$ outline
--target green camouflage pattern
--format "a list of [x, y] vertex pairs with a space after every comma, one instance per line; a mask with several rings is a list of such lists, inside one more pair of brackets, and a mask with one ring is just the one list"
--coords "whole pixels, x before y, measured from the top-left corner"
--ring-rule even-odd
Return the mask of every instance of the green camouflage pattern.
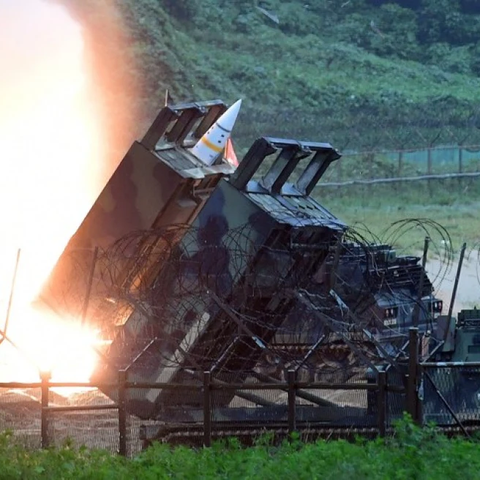
[[[226, 372], [229, 382], [242, 382], [246, 372], [254, 368], [267, 345], [294, 306], [294, 301], [283, 292], [290, 278], [296, 278], [292, 288], [307, 285], [343, 232], [346, 226], [305, 193], [317, 181], [315, 168], [320, 169], [328, 155], [337, 154], [329, 144], [307, 144], [281, 139], [259, 139], [247, 154], [232, 180], [221, 180], [178, 245], [152, 284], [153, 296], [148, 308], [137, 308], [117, 334], [107, 354], [109, 362], [99, 366], [94, 376], [95, 382], [107, 382], [121, 369], [129, 368], [128, 379], [133, 382], [185, 384], [191, 382], [193, 376], [216, 365], [217, 371]], [[201, 391], [195, 391], [186, 396], [169, 390], [152, 389], [138, 392], [129, 398], [129, 410], [142, 418], [154, 418], [168, 405], [200, 406], [204, 400]], [[286, 182], [285, 168], [291, 173], [301, 157], [311, 157], [309, 182], [304, 179], [304, 191]], [[253, 320], [254, 315], [269, 318], [270, 323], [250, 321], [248, 331], [237, 343], [239, 326], [232, 312], [241, 312]], [[269, 170], [260, 182], [251, 179], [267, 155], [278, 154]], [[232, 400], [234, 393], [227, 390], [218, 401], [225, 406]], [[302, 255], [292, 255], [291, 247], [301, 249]], [[281, 186], [275, 178], [275, 168], [277, 176], [285, 175]], [[251, 178], [245, 183], [245, 173], [248, 169]]]
[[438, 366], [426, 367], [425, 371], [433, 381], [423, 378], [424, 390], [424, 413], [427, 421], [434, 421], [439, 424], [453, 424], [457, 422], [450, 413], [449, 408], [463, 421], [471, 421], [477, 419], [480, 406], [480, 347], [480, 311], [475, 308], [460, 311], [457, 319], [446, 316], [440, 318], [442, 327], [438, 333], [445, 342], [435, 358], [438, 362]]
[[[122, 160], [95, 203], [63, 252], [40, 296], [40, 300], [61, 314], [76, 317], [81, 315], [87, 292], [86, 280], [95, 248], [105, 251], [115, 242], [131, 232], [146, 230], [172, 224], [191, 223], [220, 179], [231, 174], [234, 168], [224, 161], [208, 167], [189, 153], [188, 149], [216, 120], [227, 109], [222, 102], [214, 101], [168, 107], [163, 109], [141, 142], [135, 142]], [[130, 274], [131, 265], [119, 265], [116, 282], [120, 282]], [[106, 287], [98, 282], [93, 284], [94, 290], [90, 292], [92, 299], [102, 295], [94, 289]]]

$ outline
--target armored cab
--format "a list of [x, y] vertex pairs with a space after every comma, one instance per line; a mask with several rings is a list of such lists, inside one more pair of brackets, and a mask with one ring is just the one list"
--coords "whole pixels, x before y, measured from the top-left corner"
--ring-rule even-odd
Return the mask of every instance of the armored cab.
[[435, 337], [442, 345], [436, 354], [437, 361], [446, 361], [475, 363], [480, 362], [480, 310], [475, 309], [463, 309], [458, 314], [458, 319], [450, 318], [446, 315], [439, 317]]
[[[307, 287], [333, 247], [342, 237], [345, 225], [312, 198], [310, 193], [331, 162], [341, 157], [329, 144], [261, 137], [254, 143], [232, 176], [219, 182], [192, 224], [162, 263], [148, 291], [139, 298], [123, 328], [118, 332], [106, 354], [107, 362], [100, 364], [94, 376], [95, 381], [104, 382], [115, 379], [119, 369], [127, 370], [129, 380], [135, 382], [166, 382], [174, 385], [192, 383], [206, 370], [213, 372], [217, 380], [240, 384], [268, 349], [276, 333], [296, 304], [294, 291]], [[201, 389], [179, 395], [170, 389], [132, 390], [128, 401], [129, 411], [143, 418], [169, 418], [168, 409], [176, 406], [197, 407], [203, 404]], [[232, 390], [223, 393], [217, 400], [219, 406], [228, 406], [234, 395]], [[286, 183], [293, 174], [298, 177], [294, 184]], [[161, 230], [158, 237], [165, 237], [165, 231]]]
[[342, 244], [337, 263], [333, 258], [329, 261], [330, 269], [335, 268], [335, 291], [354, 313], [360, 323], [372, 333], [385, 347], [400, 348], [404, 344], [410, 327], [415, 326], [419, 327], [420, 332], [433, 331], [435, 327], [435, 320], [441, 313], [444, 303], [434, 296], [434, 288], [418, 257], [414, 256], [398, 256], [391, 245], [361, 245], [346, 242]]
[[[439, 363], [432, 364], [424, 370], [425, 379], [423, 413], [426, 421], [433, 421], [439, 424], [455, 424], [460, 417], [463, 424], [477, 424], [480, 404], [480, 309], [462, 309], [458, 314], [458, 320], [448, 315], [439, 317], [435, 334], [436, 345], [432, 345], [430, 355], [431, 359]], [[452, 410], [457, 418], [451, 415]]]
[[88, 316], [89, 320], [98, 325], [109, 328], [114, 323], [122, 323], [128, 313], [112, 307], [117, 290], [125, 291], [142, 281], [141, 277], [149, 273], [148, 265], [138, 265], [139, 252], [151, 250], [152, 246], [148, 241], [130, 246], [124, 256], [115, 258], [115, 269], [111, 268], [105, 273], [106, 263], [111, 263], [105, 252], [120, 239], [136, 231], [142, 231], [166, 225], [192, 222], [222, 177], [229, 175], [235, 170], [230, 164], [220, 159], [208, 167], [188, 151], [227, 109], [222, 101], [211, 101], [170, 106], [163, 108], [142, 140], [134, 143], [108, 182], [97, 200], [63, 252], [41, 294], [41, 300], [63, 316], [72, 317]]

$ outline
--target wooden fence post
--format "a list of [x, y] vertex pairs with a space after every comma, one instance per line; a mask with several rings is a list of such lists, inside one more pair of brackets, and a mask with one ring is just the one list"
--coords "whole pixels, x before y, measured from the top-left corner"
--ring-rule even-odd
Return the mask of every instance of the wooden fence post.
[[204, 371], [203, 377], [204, 399], [204, 419], [203, 417], [204, 425], [204, 446], [209, 447], [211, 446], [212, 435], [211, 410], [211, 373], [208, 371]]
[[[427, 175], [432, 175], [432, 146], [430, 146], [427, 151]], [[427, 180], [427, 182], [429, 195], [431, 198], [433, 194], [433, 190], [432, 188], [433, 186], [431, 178]]]
[[41, 442], [42, 448], [46, 448], [50, 445], [49, 430], [49, 414], [47, 409], [49, 405], [49, 382], [51, 378], [51, 372], [47, 371], [40, 372], [41, 382]]
[[119, 433], [119, 454], [123, 456], [127, 456], [127, 426], [126, 403], [126, 392], [127, 370], [119, 370], [118, 375], [118, 411]]
[[296, 430], [296, 370], [288, 370], [287, 374], [288, 384], [288, 430], [290, 434]]
[[[462, 174], [464, 169], [463, 166], [463, 150], [462, 145], [459, 145], [458, 156], [458, 173], [461, 174]], [[459, 177], [459, 184], [459, 188], [462, 188], [463, 186], [463, 181], [462, 177]]]
[[387, 397], [387, 389], [386, 372], [383, 370], [378, 372], [378, 423], [379, 435], [383, 438], [386, 434], [386, 417]]
[[[373, 166], [374, 164], [375, 154], [374, 152], [370, 152], [367, 158], [368, 158], [367, 166], [368, 172], [368, 180], [373, 180], [374, 178]], [[371, 198], [373, 186], [370, 182], [367, 185], [367, 194], [369, 199]]]

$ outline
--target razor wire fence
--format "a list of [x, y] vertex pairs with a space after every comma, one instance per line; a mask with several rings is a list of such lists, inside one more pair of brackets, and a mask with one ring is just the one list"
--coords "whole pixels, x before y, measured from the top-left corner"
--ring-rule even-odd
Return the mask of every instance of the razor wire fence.
[[[121, 334], [116, 337], [96, 374], [98, 378], [111, 381], [95, 391], [66, 399], [52, 396], [53, 388], [68, 388], [76, 385], [53, 383], [44, 378], [42, 383], [25, 386], [0, 384], [10, 392], [19, 388], [38, 401], [30, 424], [19, 428], [36, 445], [58, 445], [72, 437], [81, 443], [131, 455], [152, 439], [180, 441], [186, 437], [206, 444], [223, 435], [255, 435], [269, 423], [280, 436], [299, 429], [312, 436], [327, 423], [331, 430], [368, 430], [372, 435], [387, 430], [405, 409], [415, 413], [416, 385], [405, 381], [403, 374], [388, 373], [385, 382], [380, 374], [369, 378], [367, 371], [389, 356], [365, 329], [375, 320], [383, 321], [383, 311], [377, 311], [378, 319], [362, 308], [377, 307], [375, 295], [384, 287], [395, 289], [396, 280], [380, 268], [382, 260], [364, 236], [352, 230], [345, 233], [344, 273], [335, 259], [336, 247], [319, 238], [315, 245], [330, 262], [337, 290], [347, 289], [353, 305], [360, 304], [362, 311], [351, 307], [349, 315], [337, 296], [325, 293], [319, 285], [309, 290], [302, 268], [286, 277], [284, 259], [306, 259], [311, 251], [303, 236], [288, 237], [277, 234], [263, 257], [256, 272], [246, 268], [254, 259], [251, 239], [256, 231], [251, 224], [227, 231], [221, 223], [210, 225], [208, 231], [183, 225], [130, 234], [105, 251], [96, 251], [81, 260], [74, 251], [71, 267], [76, 274], [70, 277], [71, 300], [82, 319], [88, 297], [90, 311], [103, 313], [115, 336], [119, 330], [111, 319], [128, 317]], [[253, 304], [252, 294], [273, 292], [295, 303], [291, 315], [274, 308], [267, 316], [264, 303]], [[233, 291], [233, 280], [244, 270], [247, 274], [238, 291], [248, 300], [233, 306], [227, 302]], [[433, 223], [408, 221], [396, 226], [394, 237], [413, 225], [436, 230], [441, 239], [446, 231]], [[351, 275], [368, 260], [374, 260], [361, 281]], [[6, 428], [26, 419], [20, 415], [5, 420]], [[415, 287], [408, 299], [414, 305], [420, 299]], [[323, 284], [330, 285], [330, 279], [321, 268]], [[391, 325], [383, 322], [384, 331], [395, 333]], [[208, 332], [207, 327], [215, 327], [200, 343], [199, 338]], [[231, 362], [227, 368], [219, 369], [227, 360]], [[101, 382], [93, 382], [85, 386], [99, 386]], [[278, 335], [274, 342], [271, 335], [274, 330]]]

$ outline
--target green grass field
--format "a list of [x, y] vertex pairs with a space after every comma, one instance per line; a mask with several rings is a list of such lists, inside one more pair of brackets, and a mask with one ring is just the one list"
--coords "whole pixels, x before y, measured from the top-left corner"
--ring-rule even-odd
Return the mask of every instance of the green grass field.
[[397, 184], [347, 187], [318, 187], [315, 192], [315, 198], [334, 214], [350, 226], [363, 232], [371, 232], [378, 240], [392, 242], [394, 246], [408, 253], [422, 251], [424, 239], [427, 234], [431, 237], [432, 243], [445, 246], [442, 242], [445, 238], [432, 226], [425, 229], [419, 228], [405, 228], [399, 232], [390, 225], [405, 219], [416, 219], [431, 220], [443, 227], [450, 237], [449, 241], [455, 252], [459, 251], [463, 242], [467, 242], [467, 249], [477, 248], [480, 240], [479, 215], [480, 208], [478, 180], [467, 180], [459, 187], [457, 180], [433, 181], [430, 192], [426, 181]]

